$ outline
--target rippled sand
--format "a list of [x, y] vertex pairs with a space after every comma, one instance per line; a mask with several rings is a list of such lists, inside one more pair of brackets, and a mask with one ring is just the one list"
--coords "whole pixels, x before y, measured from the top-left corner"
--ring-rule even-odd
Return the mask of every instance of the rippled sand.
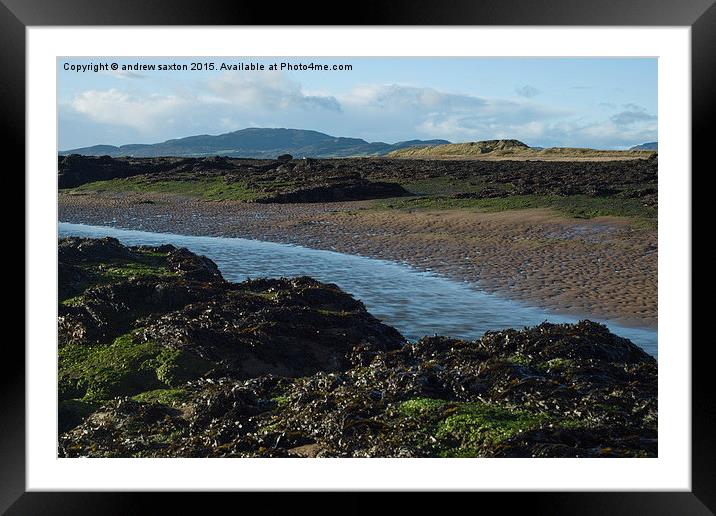
[[637, 227], [624, 220], [609, 218], [587, 220], [569, 219], [545, 210], [526, 210], [497, 213], [483, 213], [460, 210], [403, 212], [373, 210], [368, 202], [268, 205], [233, 202], [212, 202], [155, 194], [77, 195], [59, 194], [59, 217], [61, 221], [196, 235], [233, 236], [288, 243], [405, 262], [424, 270], [431, 270], [450, 277], [476, 283], [485, 289], [540, 306], [565, 312], [611, 319], [627, 324], [655, 326], [657, 321], [657, 230]]

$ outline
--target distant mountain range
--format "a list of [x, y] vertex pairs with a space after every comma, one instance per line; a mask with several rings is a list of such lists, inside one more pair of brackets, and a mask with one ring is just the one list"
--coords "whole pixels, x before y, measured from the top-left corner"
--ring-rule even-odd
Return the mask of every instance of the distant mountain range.
[[649, 142], [631, 147], [629, 150], [639, 150], [658, 151], [658, 142]]
[[195, 157], [219, 155], [233, 157], [260, 158], [274, 158], [282, 154], [290, 154], [297, 158], [316, 157], [380, 156], [406, 147], [438, 145], [451, 143], [446, 140], [411, 140], [391, 144], [380, 142], [368, 142], [362, 139], [331, 136], [320, 132], [308, 130], [273, 128], [249, 128], [218, 135], [201, 135], [169, 140], [154, 144], [131, 144], [119, 146], [101, 145], [60, 151], [59, 155], [78, 154], [92, 156], [108, 155], [114, 157], [151, 157], [166, 156]]

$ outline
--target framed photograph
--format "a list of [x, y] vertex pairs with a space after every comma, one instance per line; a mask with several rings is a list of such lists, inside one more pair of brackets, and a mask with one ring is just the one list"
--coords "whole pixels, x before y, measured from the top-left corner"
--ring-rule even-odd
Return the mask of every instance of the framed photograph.
[[[284, 8], [191, 3], [27, 2], [3, 0], [0, 6], [3, 106], [9, 151], [25, 161], [26, 345], [3, 380], [2, 505], [10, 514], [128, 512], [147, 502], [131, 492], [226, 491], [460, 491], [501, 498], [520, 491], [525, 510], [573, 513], [711, 514], [714, 508], [713, 408], [702, 349], [691, 344], [691, 170], [706, 151], [706, 113], [713, 111], [715, 8], [711, 0], [574, 4], [569, 1], [538, 2], [370, 3], [347, 24], [332, 8]], [[351, 509], [360, 512], [361, 499], [353, 494]]]

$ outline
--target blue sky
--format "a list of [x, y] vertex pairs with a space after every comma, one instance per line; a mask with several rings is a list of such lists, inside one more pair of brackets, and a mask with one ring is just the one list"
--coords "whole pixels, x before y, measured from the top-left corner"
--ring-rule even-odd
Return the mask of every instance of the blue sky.
[[[657, 139], [657, 60], [653, 58], [257, 58], [214, 57], [185, 59], [161, 58], [58, 58], [59, 146], [61, 150], [98, 144], [152, 143], [197, 134], [218, 134], [249, 127], [283, 127], [316, 130], [330, 134], [391, 143], [403, 140], [441, 138], [456, 142], [513, 137], [533, 146], [570, 146], [618, 149]], [[64, 69], [66, 64], [106, 63], [141, 64], [212, 62], [216, 64], [261, 63], [267, 68], [274, 63], [351, 64], [352, 71], [324, 71], [121, 71], [78, 72]]]

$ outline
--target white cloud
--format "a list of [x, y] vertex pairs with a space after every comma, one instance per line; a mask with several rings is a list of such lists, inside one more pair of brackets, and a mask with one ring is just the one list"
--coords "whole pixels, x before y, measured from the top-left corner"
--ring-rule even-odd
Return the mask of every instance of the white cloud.
[[411, 137], [444, 138], [453, 141], [497, 138], [532, 137], [539, 136], [545, 123], [551, 120], [558, 120], [570, 115], [568, 111], [524, 100], [513, 100], [444, 92], [433, 89], [394, 85], [366, 85], [355, 88], [339, 99], [347, 112], [359, 112], [364, 116], [371, 114], [382, 119], [381, 124], [387, 125], [391, 124], [412, 128]]
[[647, 112], [646, 108], [635, 104], [632, 103], [624, 105], [624, 110], [611, 116], [610, 120], [618, 126], [631, 126], [640, 122], [655, 121], [657, 117]]
[[75, 111], [84, 115], [92, 121], [109, 124], [128, 126], [144, 133], [150, 132], [163, 122], [167, 123], [176, 112], [186, 106], [188, 100], [175, 96], [148, 95], [144, 97], [134, 96], [116, 89], [112, 89], [104, 91], [89, 90], [81, 93], [74, 97], [70, 104]]
[[484, 99], [474, 96], [442, 92], [431, 88], [420, 88], [392, 84], [394, 85], [377, 85], [359, 86], [340, 98], [341, 103], [345, 105], [378, 110], [388, 110], [392, 111], [410, 109], [433, 110], [440, 109], [444, 110], [451, 109], [476, 109], [481, 108], [487, 103]]
[[640, 143], [657, 140], [657, 126], [656, 121], [637, 125], [627, 128], [620, 126], [609, 120], [588, 121], [580, 120], [565, 120], [550, 124], [546, 124], [538, 137], [544, 146], [586, 147], [601, 148], [627, 148]]
[[324, 109], [332, 111], [340, 111], [340, 106], [337, 100], [331, 96], [307, 95], [302, 91], [300, 83], [291, 80], [283, 73], [276, 71], [266, 71], [261, 73], [243, 74], [224, 74], [215, 79], [206, 82], [206, 86], [216, 100], [233, 104], [237, 107], [272, 110], [296, 108], [306, 110]]

